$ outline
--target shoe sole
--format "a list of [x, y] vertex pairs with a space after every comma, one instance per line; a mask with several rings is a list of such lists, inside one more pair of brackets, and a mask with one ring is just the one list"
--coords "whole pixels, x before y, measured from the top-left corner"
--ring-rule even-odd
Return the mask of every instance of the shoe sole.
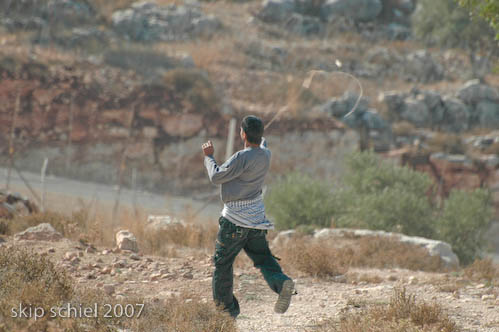
[[294, 290], [294, 282], [291, 280], [284, 280], [282, 288], [276, 303], [275, 304], [274, 311], [277, 313], [281, 314], [286, 312], [290, 304], [292, 295]]

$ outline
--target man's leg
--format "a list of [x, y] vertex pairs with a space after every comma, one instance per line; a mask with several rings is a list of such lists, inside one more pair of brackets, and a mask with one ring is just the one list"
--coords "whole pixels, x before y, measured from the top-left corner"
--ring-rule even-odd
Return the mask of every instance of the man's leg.
[[252, 260], [255, 267], [259, 269], [270, 288], [275, 292], [279, 294], [279, 298], [276, 304], [275, 309], [276, 312], [281, 313], [285, 312], [289, 305], [292, 294], [294, 290], [294, 284], [290, 278], [282, 272], [281, 267], [271, 253], [266, 237], [266, 231], [256, 230], [250, 230], [247, 241], [244, 249], [247, 254]]
[[237, 255], [244, 246], [249, 230], [236, 226], [225, 218], [221, 217], [219, 221], [220, 228], [217, 237], [214, 259], [215, 269], [212, 281], [213, 295], [214, 300], [217, 305], [222, 305], [225, 311], [229, 312], [232, 317], [236, 317], [240, 312], [239, 305], [237, 300], [233, 293], [233, 263]]

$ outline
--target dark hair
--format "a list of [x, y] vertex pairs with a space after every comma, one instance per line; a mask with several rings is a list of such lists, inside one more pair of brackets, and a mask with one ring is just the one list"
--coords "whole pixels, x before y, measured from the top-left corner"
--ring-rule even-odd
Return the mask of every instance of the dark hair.
[[255, 116], [250, 115], [243, 118], [241, 123], [241, 127], [244, 131], [246, 133], [246, 137], [249, 143], [256, 144], [260, 144], [264, 129], [263, 123], [261, 119]]

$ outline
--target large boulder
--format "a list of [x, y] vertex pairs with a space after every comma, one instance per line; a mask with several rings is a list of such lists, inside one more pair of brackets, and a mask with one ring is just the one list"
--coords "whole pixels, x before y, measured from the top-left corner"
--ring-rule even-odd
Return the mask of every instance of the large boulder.
[[488, 101], [495, 102], [499, 103], [499, 92], [494, 88], [481, 83], [479, 80], [472, 80], [465, 83], [463, 87], [457, 91], [456, 95], [460, 100], [469, 105], [476, 105], [483, 101]]
[[68, 26], [78, 26], [84, 24], [92, 24], [96, 22], [96, 12], [88, 2], [84, 0], [50, 0], [41, 2], [37, 0], [24, 0], [20, 1], [4, 1], [6, 8], [1, 8], [2, 4], [0, 1], [0, 12], [9, 13], [4, 17], [0, 13], [0, 23], [11, 29], [20, 29], [24, 30], [28, 29], [39, 29], [49, 27], [56, 27], [61, 25]]
[[133, 4], [130, 8], [114, 12], [112, 16], [112, 23], [115, 30], [120, 34], [137, 41], [163, 41], [182, 40], [201, 35], [212, 35], [221, 25], [220, 21], [213, 16], [204, 15], [197, 6], [178, 6], [174, 5], [162, 6], [149, 2], [138, 2]]
[[265, 0], [260, 11], [257, 16], [264, 22], [273, 23], [282, 22], [289, 18], [296, 10], [296, 5], [295, 0]]
[[458, 132], [466, 131], [469, 127], [469, 122], [471, 113], [469, 107], [456, 98], [450, 97], [443, 97], [443, 101], [445, 109], [445, 114], [443, 123], [442, 128], [449, 131]]
[[116, 235], [116, 243], [118, 248], [122, 250], [127, 250], [135, 252], [138, 252], [138, 246], [137, 241], [134, 235], [130, 231], [126, 230], [120, 230]]
[[151, 232], [155, 232], [167, 230], [177, 226], [181, 226], [185, 225], [184, 221], [168, 215], [148, 215], [147, 221], [146, 230]]
[[478, 119], [478, 123], [480, 127], [494, 129], [499, 127], [499, 103], [495, 103], [490, 101], [480, 101], [475, 109], [475, 113]]
[[418, 99], [414, 99], [410, 98], [405, 100], [405, 106], [402, 111], [400, 115], [402, 119], [407, 121], [417, 126], [422, 127], [428, 126], [430, 124], [431, 120], [430, 112], [427, 105], [424, 100]]
[[15, 240], [29, 240], [50, 241], [57, 241], [63, 238], [62, 234], [57, 231], [48, 223], [43, 223], [36, 226], [28, 228], [22, 232], [15, 234], [14, 237]]
[[347, 92], [341, 97], [337, 98], [337, 97], [329, 99], [327, 102], [319, 106], [318, 106], [317, 110], [339, 119], [343, 118], [346, 114], [353, 110], [354, 107], [358, 100], [359, 102], [355, 111], [363, 113], [368, 110], [369, 103], [369, 99], [365, 97], [359, 99], [359, 95], [351, 92]]
[[321, 12], [321, 16], [328, 21], [332, 21], [339, 17], [345, 17], [350, 18], [356, 21], [372, 21], [382, 12], [382, 4], [380, 0], [327, 0], [322, 7]]
[[459, 266], [459, 260], [456, 254], [452, 250], [451, 246], [445, 242], [418, 237], [412, 237], [401, 234], [381, 231], [346, 229], [324, 229], [314, 232], [314, 239], [333, 239], [336, 237], [381, 237], [397, 241], [418, 247], [426, 248], [430, 256], [436, 256], [440, 257], [447, 267], [453, 268]]

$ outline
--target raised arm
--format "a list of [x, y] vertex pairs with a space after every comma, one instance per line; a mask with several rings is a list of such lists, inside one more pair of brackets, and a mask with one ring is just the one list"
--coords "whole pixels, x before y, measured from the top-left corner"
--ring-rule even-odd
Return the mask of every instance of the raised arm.
[[202, 148], [205, 155], [204, 164], [207, 170], [210, 181], [215, 184], [222, 184], [231, 180], [239, 176], [243, 172], [244, 168], [244, 163], [242, 159], [239, 155], [239, 153], [234, 154], [232, 157], [223, 164], [219, 166], [213, 156], [214, 150], [212, 143], [209, 141], [203, 144]]

